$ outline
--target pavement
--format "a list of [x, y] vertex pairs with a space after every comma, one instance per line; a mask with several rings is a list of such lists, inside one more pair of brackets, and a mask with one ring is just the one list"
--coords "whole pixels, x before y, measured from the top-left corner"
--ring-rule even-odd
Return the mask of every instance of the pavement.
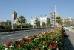
[[66, 35], [67, 33], [68, 37], [65, 37], [64, 40], [64, 47], [63, 45], [64, 49], [65, 50], [74, 50], [74, 32], [66, 30]]

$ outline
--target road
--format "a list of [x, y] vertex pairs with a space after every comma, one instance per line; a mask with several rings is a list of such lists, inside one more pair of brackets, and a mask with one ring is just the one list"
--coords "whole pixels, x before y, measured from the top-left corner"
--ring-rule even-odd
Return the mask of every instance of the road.
[[37, 29], [25, 30], [13, 32], [0, 32], [0, 43], [4, 42], [4, 41], [9, 39], [14, 40], [14, 41], [22, 38], [26, 36], [37, 34], [37, 33], [45, 31], [45, 32], [50, 30], [48, 29], [50, 28], [45, 28], [47, 29]]
[[[8, 39], [14, 40], [14, 41], [18, 39], [20, 39], [28, 35], [28, 36], [31, 35], [37, 34], [37, 33], [45, 31], [45, 32], [51, 30], [48, 28], [46, 29], [37, 29], [25, 30], [13, 32], [7, 32], [10, 34], [8, 34], [5, 32], [1, 33], [3, 32], [0, 32], [0, 43]], [[68, 37], [65, 37], [64, 40], [64, 47], [63, 45], [64, 49], [65, 50], [74, 50], [74, 32], [73, 32], [66, 30], [66, 35], [67, 33]], [[12, 34], [11, 35], [11, 33], [12, 33]]]
[[68, 36], [69, 37], [65, 37], [64, 40], [64, 50], [74, 50], [74, 32], [68, 31], [67, 29], [66, 33]]

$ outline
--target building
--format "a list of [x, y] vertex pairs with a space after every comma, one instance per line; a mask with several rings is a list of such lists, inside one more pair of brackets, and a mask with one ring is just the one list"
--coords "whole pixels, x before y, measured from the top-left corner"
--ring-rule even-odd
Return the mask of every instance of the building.
[[16, 22], [17, 16], [17, 12], [15, 10], [12, 14], [11, 19], [12, 29], [14, 29], [14, 25]]
[[34, 28], [36, 26], [35, 23], [36, 18], [38, 18], [40, 22], [40, 27], [42, 27], [42, 23], [44, 22], [46, 26], [44, 27], [47, 27], [47, 18], [49, 17], [46, 16], [42, 17], [38, 16], [40, 17], [32, 18], [31, 23], [31, 24], [33, 27]]
[[40, 22], [40, 26], [42, 26], [43, 21], [47, 26], [47, 16], [45, 17], [41, 17], [39, 18]]
[[13, 11], [12, 16], [12, 20], [16, 20], [17, 16], [17, 12], [15, 11]]
[[32, 18], [31, 22], [30, 22], [34, 29], [35, 25], [35, 20], [37, 19], [33, 18]]
[[63, 25], [66, 26], [74, 26], [74, 19], [70, 17], [66, 17], [68, 18], [63, 18]]

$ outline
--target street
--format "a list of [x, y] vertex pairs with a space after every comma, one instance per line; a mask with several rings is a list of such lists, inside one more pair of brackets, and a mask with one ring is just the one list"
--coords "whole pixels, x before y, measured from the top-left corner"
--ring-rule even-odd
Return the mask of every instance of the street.
[[65, 50], [74, 50], [74, 32], [73, 32], [66, 30], [66, 35], [67, 33], [68, 37], [65, 37], [64, 40], [64, 47], [63, 45], [64, 49]]
[[[28, 35], [28, 36], [36, 34], [40, 32], [46, 31], [44, 32], [51, 30], [49, 29], [33, 29], [31, 30], [25, 30], [13, 32], [7, 32], [10, 33], [10, 34], [0, 34], [0, 43], [1, 43], [6, 40], [9, 39], [14, 40], [14, 41], [22, 38]], [[64, 49], [65, 50], [74, 50], [74, 32], [73, 32], [66, 30], [66, 35], [67, 33], [68, 37], [65, 37], [64, 40], [64, 47], [63, 45]], [[13, 34], [11, 34], [11, 33], [12, 33]]]
[[49, 31], [49, 28], [44, 28], [46, 29], [37, 29], [25, 30], [13, 32], [0, 32], [0, 43], [3, 42], [8, 39], [14, 40], [14, 41], [22, 38], [26, 36], [28, 36], [36, 34], [40, 32], [44, 32]]

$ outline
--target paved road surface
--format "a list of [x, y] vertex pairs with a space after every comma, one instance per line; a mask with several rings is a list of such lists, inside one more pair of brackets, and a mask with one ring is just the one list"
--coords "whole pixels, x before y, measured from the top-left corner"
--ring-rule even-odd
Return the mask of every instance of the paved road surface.
[[39, 33], [39, 32], [48, 31], [50, 29], [48, 28], [44, 29], [37, 29], [25, 30], [14, 32], [2, 32], [4, 33], [0, 32], [0, 43], [8, 39], [15, 40], [20, 39], [28, 35], [29, 37], [29, 35], [33, 35]]
[[74, 32], [68, 31], [66, 31], [66, 32], [68, 36], [69, 37], [65, 37], [64, 42], [64, 50], [74, 50]]

